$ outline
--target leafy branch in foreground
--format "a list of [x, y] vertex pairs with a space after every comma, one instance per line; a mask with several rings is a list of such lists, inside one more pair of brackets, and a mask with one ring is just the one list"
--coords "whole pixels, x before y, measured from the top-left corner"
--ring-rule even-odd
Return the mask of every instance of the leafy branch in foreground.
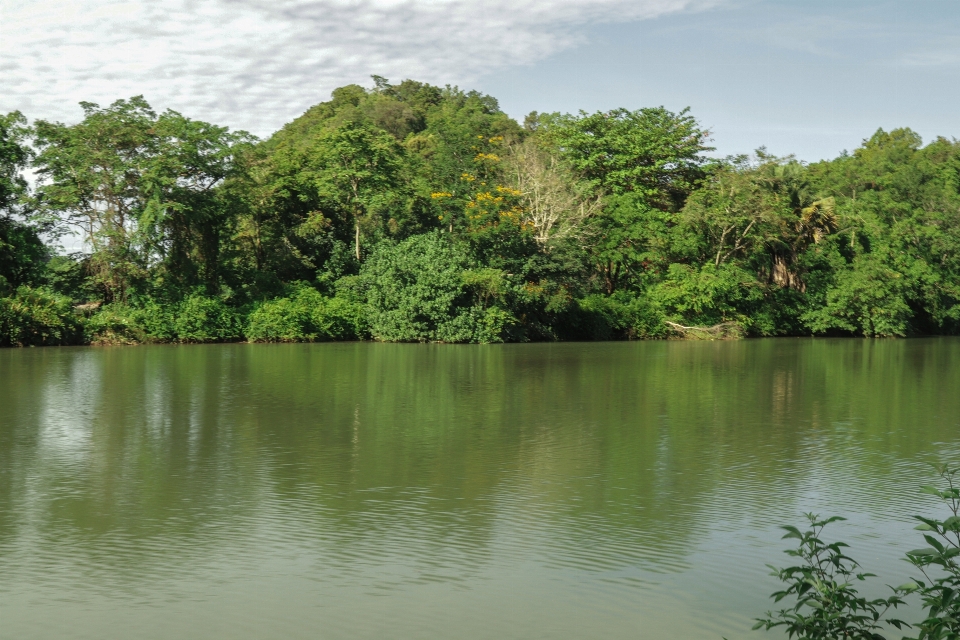
[[821, 519], [816, 515], [807, 513], [810, 529], [802, 531], [792, 526], [783, 527], [787, 532], [783, 539], [798, 539], [798, 548], [787, 550], [787, 554], [799, 560], [799, 564], [784, 568], [771, 567], [775, 575], [788, 587], [771, 595], [777, 602], [789, 598], [796, 598], [795, 604], [758, 620], [753, 629], [771, 629], [783, 626], [789, 637], [816, 640], [856, 639], [861, 640], [884, 640], [884, 636], [879, 633], [885, 625], [891, 625], [899, 629], [910, 626], [901, 620], [892, 618], [883, 619], [889, 610], [905, 603], [901, 597], [910, 591], [909, 587], [891, 588], [894, 594], [887, 598], [868, 599], [860, 596], [854, 585], [865, 580], [874, 574], [858, 572], [859, 564], [844, 553], [845, 543], [839, 542], [825, 543], [820, 536], [827, 525], [845, 519], [840, 517]]
[[[928, 616], [918, 626], [920, 631], [919, 640], [951, 640], [960, 638], [960, 566], [957, 562], [957, 557], [960, 553], [960, 489], [957, 485], [955, 477], [960, 472], [960, 468], [952, 468], [948, 465], [939, 465], [936, 470], [947, 485], [943, 490], [929, 485], [921, 488], [924, 492], [937, 496], [945, 503], [951, 515], [944, 520], [914, 516], [921, 523], [916, 529], [927, 532], [923, 537], [930, 546], [908, 552], [906, 557], [924, 576], [924, 580], [915, 580]], [[930, 577], [935, 570], [942, 574], [938, 577]]]

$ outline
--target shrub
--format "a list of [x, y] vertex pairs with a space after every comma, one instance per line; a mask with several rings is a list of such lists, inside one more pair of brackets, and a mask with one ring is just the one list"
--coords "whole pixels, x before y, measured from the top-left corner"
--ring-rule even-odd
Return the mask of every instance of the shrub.
[[237, 311], [218, 298], [209, 297], [198, 294], [191, 294], [178, 305], [173, 323], [173, 330], [179, 342], [189, 342], [198, 343], [231, 341], [241, 337], [241, 323]]
[[869, 337], [884, 337], [905, 336], [909, 331], [910, 320], [913, 313], [906, 299], [909, 287], [905, 277], [876, 258], [857, 258], [851, 267], [837, 273], [835, 285], [826, 292], [826, 306], [807, 312], [802, 319], [813, 333], [825, 333], [833, 331], [848, 332]]
[[809, 529], [803, 531], [791, 526], [782, 527], [788, 532], [783, 539], [797, 539], [799, 548], [785, 552], [798, 560], [798, 565], [776, 569], [774, 573], [787, 587], [771, 595], [777, 602], [787, 598], [796, 600], [792, 607], [775, 612], [768, 612], [766, 618], [758, 619], [754, 629], [762, 628], [768, 630], [782, 626], [789, 637], [829, 640], [836, 638], [849, 638], [859, 640], [885, 640], [878, 632], [886, 623], [899, 629], [910, 626], [901, 620], [893, 618], [882, 620], [889, 610], [904, 604], [903, 596], [910, 590], [906, 588], [893, 588], [893, 594], [886, 598], [867, 599], [860, 595], [854, 585], [872, 576], [859, 571], [859, 565], [844, 553], [845, 543], [839, 542], [826, 543], [821, 536], [825, 526], [845, 518], [835, 517], [823, 519], [813, 514], [807, 514]]
[[97, 345], [126, 344], [139, 344], [148, 340], [147, 332], [140, 325], [135, 315], [135, 310], [128, 306], [117, 303], [102, 306], [85, 321], [86, 342]]
[[675, 263], [669, 266], [665, 279], [651, 290], [652, 297], [670, 319], [685, 325], [716, 325], [733, 321], [745, 324], [750, 324], [750, 317], [763, 302], [763, 293], [755, 277], [747, 271], [739, 267], [725, 263], [715, 266], [709, 263], [698, 269], [687, 265]]
[[80, 319], [74, 310], [70, 299], [43, 287], [37, 288], [22, 286], [17, 288], [12, 296], [0, 299], [0, 346], [38, 346], [79, 344], [84, 339]]
[[379, 244], [362, 268], [360, 277], [366, 296], [370, 332], [377, 340], [402, 342], [431, 341], [454, 342], [502, 342], [513, 332], [518, 323], [510, 312], [492, 302], [502, 294], [501, 289], [508, 286], [504, 274], [492, 269], [473, 270], [468, 248], [453, 242], [447, 234], [436, 232], [411, 237], [398, 244], [385, 243]]
[[598, 294], [590, 295], [578, 301], [581, 329], [584, 338], [596, 340], [655, 338], [663, 337], [667, 334], [662, 312], [647, 297], [634, 297], [622, 291], [612, 296]]
[[463, 328], [454, 323], [460, 306], [466, 299], [462, 274], [469, 266], [466, 259], [467, 251], [439, 232], [411, 237], [398, 244], [380, 243], [360, 270], [366, 288], [371, 332], [375, 338], [385, 341], [433, 341], [440, 340], [456, 342], [469, 340]]
[[88, 342], [99, 345], [120, 344], [137, 344], [151, 342], [169, 342], [176, 339], [173, 316], [166, 306], [150, 298], [138, 300], [136, 305], [128, 305], [117, 303], [106, 305], [97, 310], [86, 320], [85, 327]]
[[250, 314], [245, 332], [248, 339], [253, 342], [300, 342], [359, 339], [366, 334], [363, 305], [343, 297], [327, 298], [314, 289], [303, 285], [289, 297], [279, 298], [262, 303]]

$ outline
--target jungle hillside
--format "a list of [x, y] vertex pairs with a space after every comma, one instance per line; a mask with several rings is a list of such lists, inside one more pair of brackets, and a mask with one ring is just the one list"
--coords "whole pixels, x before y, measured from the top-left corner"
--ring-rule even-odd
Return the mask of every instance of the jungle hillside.
[[82, 119], [73, 124], [28, 119], [17, 111], [0, 118], [0, 346], [182, 342], [359, 340], [462, 343], [816, 335], [894, 337], [960, 333], [960, 142], [942, 137], [925, 143], [911, 129], [877, 130], [857, 150], [814, 164], [765, 153], [718, 159], [708, 132], [688, 110], [673, 112], [661, 107], [578, 114], [530, 113], [521, 124], [502, 111], [495, 98], [477, 92], [374, 77], [373, 87], [346, 85], [265, 140], [169, 111], [158, 113], [140, 96], [105, 105], [81, 103]]

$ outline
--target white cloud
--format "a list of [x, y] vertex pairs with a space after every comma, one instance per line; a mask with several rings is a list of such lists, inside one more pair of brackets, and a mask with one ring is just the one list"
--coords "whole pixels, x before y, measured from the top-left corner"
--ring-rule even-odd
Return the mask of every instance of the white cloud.
[[106, 104], [118, 98], [143, 93], [156, 108], [174, 108], [188, 115], [265, 135], [328, 95], [333, 88], [351, 82], [368, 83], [371, 73], [397, 80], [409, 77], [439, 84], [468, 84], [486, 73], [514, 65], [530, 64], [582, 41], [582, 28], [591, 24], [640, 20], [668, 13], [716, 4], [716, 0], [7, 0], [0, 0], [0, 111], [21, 110], [28, 116], [74, 121], [79, 117], [78, 101], [85, 100]]

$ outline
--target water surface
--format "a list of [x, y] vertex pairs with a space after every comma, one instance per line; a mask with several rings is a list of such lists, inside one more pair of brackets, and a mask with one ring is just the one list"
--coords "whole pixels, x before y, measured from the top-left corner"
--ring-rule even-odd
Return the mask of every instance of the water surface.
[[475, 346], [352, 344], [29, 349], [0, 351], [0, 638], [182, 639], [187, 638], [415, 638], [504, 639], [773, 637], [749, 630], [776, 586], [764, 563], [784, 563], [778, 527], [811, 510], [850, 516], [834, 533], [853, 544], [853, 554], [888, 583], [898, 584], [909, 574], [901, 553], [920, 545], [908, 516], [937, 509], [916, 487], [931, 480], [927, 462], [960, 459], [960, 339], [883, 341], [803, 339], [707, 343], [673, 342]]

